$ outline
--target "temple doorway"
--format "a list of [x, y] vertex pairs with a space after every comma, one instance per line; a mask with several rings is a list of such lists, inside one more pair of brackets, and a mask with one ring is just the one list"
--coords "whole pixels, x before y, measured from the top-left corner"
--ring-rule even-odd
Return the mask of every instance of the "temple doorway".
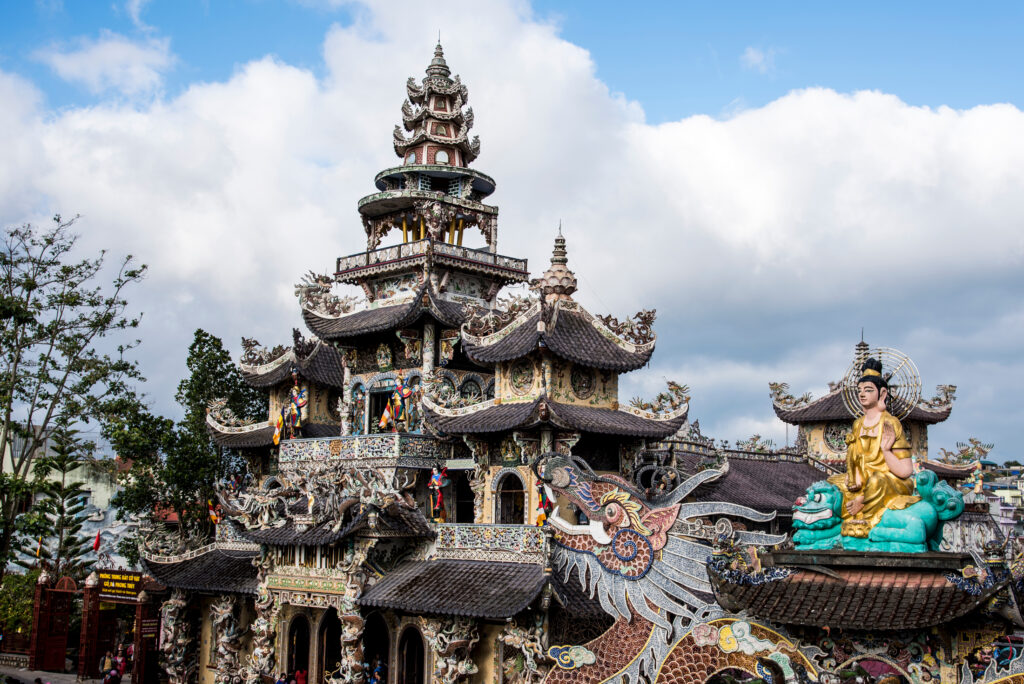
[[336, 609], [332, 607], [327, 612], [320, 626], [318, 637], [318, 652], [321, 671], [314, 681], [321, 683], [329, 681], [331, 674], [337, 672], [341, 665], [341, 624]]
[[453, 489], [454, 501], [454, 522], [461, 523], [475, 523], [474, 494], [470, 485], [468, 471], [462, 471], [458, 471], [454, 478], [454, 485]]
[[523, 483], [517, 473], [508, 472], [502, 476], [498, 484], [496, 502], [497, 509], [495, 518], [498, 524], [525, 524], [526, 494]]
[[304, 670], [308, 672], [309, 666], [310, 627], [307, 619], [303, 614], [292, 619], [288, 634], [288, 653], [287, 670], [289, 674]]
[[387, 682], [387, 669], [389, 661], [389, 655], [390, 635], [388, 627], [380, 613], [374, 613], [367, 618], [362, 638], [363, 642], [364, 661], [370, 666], [366, 678], [371, 678], [375, 671], [379, 669], [381, 675], [378, 681]]
[[398, 673], [397, 684], [425, 684], [424, 671], [424, 655], [425, 651], [421, 635], [415, 627], [408, 626], [403, 632], [398, 646]]

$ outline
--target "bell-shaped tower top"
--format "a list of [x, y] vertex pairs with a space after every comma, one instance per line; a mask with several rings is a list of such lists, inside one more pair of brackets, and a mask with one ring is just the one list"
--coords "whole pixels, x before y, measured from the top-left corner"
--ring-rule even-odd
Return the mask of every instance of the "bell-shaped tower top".
[[568, 300], [577, 289], [577, 280], [574, 273], [567, 266], [567, 257], [566, 242], [559, 227], [559, 234], [555, 239], [550, 266], [544, 274], [531, 285], [540, 292], [546, 302], [551, 303], [560, 300]]

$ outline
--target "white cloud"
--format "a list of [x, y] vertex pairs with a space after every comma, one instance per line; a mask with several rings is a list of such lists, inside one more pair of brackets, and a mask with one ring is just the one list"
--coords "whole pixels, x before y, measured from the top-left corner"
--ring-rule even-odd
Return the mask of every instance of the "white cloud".
[[164, 73], [172, 67], [175, 60], [170, 51], [170, 42], [168, 38], [136, 41], [109, 31], [103, 31], [97, 40], [81, 39], [75, 48], [66, 50], [56, 47], [36, 51], [34, 57], [48, 65], [61, 79], [84, 86], [91, 92], [97, 94], [112, 90], [128, 95], [137, 95], [153, 92], [161, 86]]
[[127, 0], [125, 4], [125, 8], [134, 25], [140, 30], [147, 31], [152, 30], [152, 27], [144, 23], [141, 18], [141, 14], [144, 7], [151, 0]]
[[740, 61], [743, 66], [748, 69], [763, 74], [773, 73], [775, 69], [775, 59], [776, 51], [772, 48], [764, 50], [749, 45], [740, 56]]
[[[917, 360], [926, 387], [945, 381], [961, 385], [961, 402], [940, 435], [1010, 442], [1012, 407], [1024, 405], [1024, 372], [1007, 337], [1021, 331], [1019, 292], [1024, 290], [1024, 238], [1018, 229], [1024, 208], [1024, 112], [1006, 104], [959, 109], [915, 107], [880, 92], [839, 93], [819, 88], [791, 92], [773, 102], [720, 119], [702, 116], [648, 126], [638, 104], [608, 92], [586, 50], [560, 39], [555, 26], [534, 20], [525, 6], [511, 2], [488, 4], [470, 16], [455, 13], [443, 25], [447, 61], [469, 87], [484, 152], [474, 167], [497, 178], [501, 221], [500, 252], [529, 258], [534, 273], [544, 270], [560, 217], [581, 287], [578, 299], [597, 313], [659, 309], [659, 347], [652, 367], [626, 382], [622, 399], [660, 389], [663, 375], [691, 385], [693, 415], [720, 438], [743, 438], [758, 430], [782, 443], [785, 430], [772, 417], [766, 382], [788, 381], [795, 392], [818, 391], [843, 372], [863, 325], [870, 343], [901, 348]], [[134, 298], [145, 311], [142, 351], [153, 394], [168, 407], [192, 329], [201, 325], [234, 345], [242, 333], [279, 343], [299, 321], [291, 287], [308, 268], [327, 272], [336, 256], [360, 251], [365, 243], [355, 201], [371, 192], [374, 173], [398, 162], [390, 143], [408, 75], [419, 77], [432, 56], [434, 15], [420, 3], [380, 3], [357, 13], [354, 25], [330, 28], [324, 41], [324, 76], [268, 58], [242, 65], [228, 81], [193, 85], [177, 97], [132, 105], [117, 100], [58, 113], [43, 111], [31, 85], [0, 73], [0, 93], [11, 92], [20, 107], [0, 112], [0, 141], [16, 143], [0, 162], [0, 203], [0, 219], [7, 223], [55, 212], [82, 213], [87, 245], [136, 254], [151, 265], [151, 277]], [[103, 70], [77, 67], [82, 83], [111, 83]], [[167, 63], [157, 61], [148, 77], [122, 79], [151, 89]]]

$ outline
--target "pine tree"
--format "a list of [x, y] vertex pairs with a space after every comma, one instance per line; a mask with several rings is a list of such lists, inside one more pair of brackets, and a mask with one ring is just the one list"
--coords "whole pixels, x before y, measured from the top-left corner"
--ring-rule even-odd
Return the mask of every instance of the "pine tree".
[[85, 558], [90, 550], [89, 540], [80, 534], [83, 524], [83, 513], [86, 507], [86, 494], [82, 482], [73, 480], [73, 471], [83, 465], [82, 445], [76, 436], [77, 432], [61, 424], [53, 431], [51, 451], [37, 458], [34, 470], [38, 491], [44, 495], [27, 515], [34, 518], [37, 530], [46, 529], [37, 540], [23, 538], [19, 540], [22, 552], [31, 558], [15, 560], [20, 566], [30, 568], [43, 563], [55, 577], [67, 575], [79, 580], [86, 575], [87, 566]]

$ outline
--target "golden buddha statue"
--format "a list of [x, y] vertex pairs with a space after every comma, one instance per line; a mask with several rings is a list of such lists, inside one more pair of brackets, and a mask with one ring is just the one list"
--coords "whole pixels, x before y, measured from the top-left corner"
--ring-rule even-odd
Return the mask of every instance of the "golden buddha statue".
[[828, 481], [839, 489], [843, 496], [843, 506], [841, 512], [843, 536], [866, 538], [886, 509], [901, 509], [919, 501], [919, 497], [911, 495], [914, 489], [913, 470], [909, 444], [904, 436], [901, 422], [886, 410], [886, 401], [889, 396], [888, 384], [882, 373], [882, 363], [870, 357], [863, 363], [857, 387], [859, 401], [864, 413], [854, 421], [852, 431], [847, 437], [847, 473], [831, 476]]

